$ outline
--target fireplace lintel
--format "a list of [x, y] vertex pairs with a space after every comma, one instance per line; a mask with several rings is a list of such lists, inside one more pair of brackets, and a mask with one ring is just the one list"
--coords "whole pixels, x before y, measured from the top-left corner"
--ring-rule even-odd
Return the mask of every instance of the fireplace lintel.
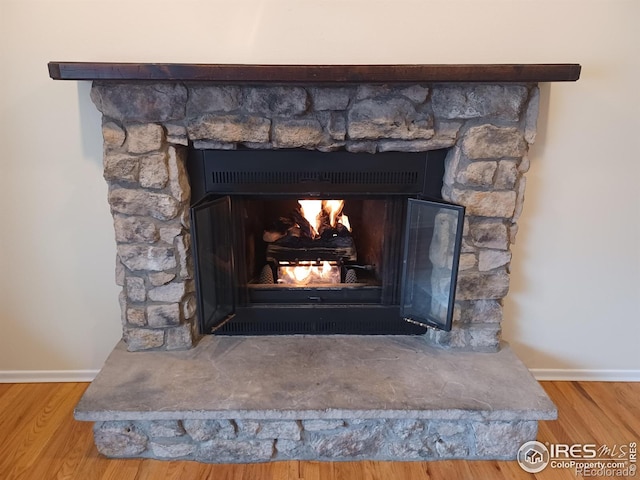
[[77, 62], [59, 62], [53, 61], [48, 64], [50, 77], [55, 80], [150, 81], [199, 81], [229, 83], [368, 83], [391, 82], [395, 83], [448, 82], [495, 82], [504, 83], [578, 81], [582, 67], [578, 64], [565, 63], [557, 64], [422, 64], [368, 65], [288, 65], [145, 63]]

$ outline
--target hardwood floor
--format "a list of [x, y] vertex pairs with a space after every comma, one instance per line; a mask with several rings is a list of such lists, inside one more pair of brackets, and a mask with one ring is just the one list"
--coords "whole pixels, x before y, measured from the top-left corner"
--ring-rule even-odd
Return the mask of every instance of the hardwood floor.
[[[389, 462], [357, 462], [327, 463], [294, 461], [249, 465], [211, 465], [192, 462], [141, 460], [111, 460], [99, 455], [93, 444], [91, 423], [73, 421], [73, 409], [88, 384], [82, 383], [0, 384], [0, 480], [27, 479], [41, 480], [56, 479], [109, 480], [145, 479], [276, 480], [348, 480], [401, 479], [406, 480], [449, 479], [581, 479], [572, 470], [547, 468], [535, 475], [522, 471], [516, 462], [489, 461]], [[554, 443], [595, 443], [609, 446], [640, 442], [640, 383], [564, 382], [542, 382], [543, 386], [559, 408], [559, 420], [540, 423], [538, 441]], [[640, 472], [634, 477], [615, 477], [620, 478], [640, 478]]]

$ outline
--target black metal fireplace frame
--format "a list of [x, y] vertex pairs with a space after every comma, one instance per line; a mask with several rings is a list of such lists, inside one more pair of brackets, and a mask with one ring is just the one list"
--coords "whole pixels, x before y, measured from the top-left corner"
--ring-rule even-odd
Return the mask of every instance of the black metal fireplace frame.
[[[444, 170], [445, 150], [416, 153], [395, 152], [372, 154], [340, 151], [328, 153], [303, 150], [238, 150], [232, 151], [191, 149], [187, 165], [192, 189], [192, 235], [200, 325], [201, 332], [231, 335], [314, 334], [423, 334], [429, 326], [450, 331], [461, 240], [464, 208], [443, 202], [440, 195]], [[401, 235], [392, 242], [385, 242], [394, 247], [385, 253], [393, 267], [388, 275], [394, 282], [392, 288], [386, 288], [379, 301], [371, 301], [363, 291], [342, 289], [322, 293], [334, 303], [322, 303], [314, 288], [295, 292], [299, 297], [308, 294], [308, 301], [299, 304], [293, 297], [284, 302], [261, 303], [248, 301], [242, 286], [247, 280], [239, 280], [243, 258], [238, 251], [244, 234], [237, 206], [245, 198], [298, 197], [329, 198], [338, 197], [383, 197], [392, 199], [388, 204], [396, 206], [393, 214], [410, 221], [407, 209], [409, 199], [430, 200], [433, 204], [455, 211], [458, 219], [453, 248], [452, 279], [449, 292], [446, 318], [435, 319], [426, 314], [417, 319], [406, 316], [402, 293], [406, 288], [404, 279], [412, 261], [406, 258], [408, 235]], [[231, 246], [228, 251], [217, 253], [226, 258], [229, 275], [222, 279], [200, 269], [210, 242]], [[215, 230], [225, 239], [200, 238], [198, 225], [203, 223], [199, 212], [217, 209], [217, 222], [222, 228], [208, 226], [206, 230]], [[202, 313], [212, 311], [211, 298], [216, 305], [211, 315]]]

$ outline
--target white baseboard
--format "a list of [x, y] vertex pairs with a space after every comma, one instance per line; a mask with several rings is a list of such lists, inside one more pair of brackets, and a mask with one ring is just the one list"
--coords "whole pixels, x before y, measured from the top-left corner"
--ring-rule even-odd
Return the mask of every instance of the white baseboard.
[[91, 382], [100, 370], [4, 370], [0, 370], [0, 383], [23, 383], [76, 382]]
[[640, 370], [616, 370], [594, 369], [539, 369], [533, 368], [529, 370], [538, 381], [590, 381], [613, 382], [640, 382]]
[[[640, 370], [608, 370], [586, 369], [538, 369], [534, 368], [529, 370], [538, 381], [600, 381], [623, 382], [640, 382]], [[0, 371], [0, 383], [36, 383], [59, 382], [91, 382], [100, 370], [8, 370]]]

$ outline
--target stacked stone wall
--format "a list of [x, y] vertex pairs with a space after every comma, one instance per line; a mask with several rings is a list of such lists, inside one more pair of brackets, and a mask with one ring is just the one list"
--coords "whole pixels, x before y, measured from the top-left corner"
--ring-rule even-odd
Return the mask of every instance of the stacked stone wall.
[[437, 84], [431, 85], [289, 86], [252, 86], [166, 83], [159, 84], [95, 82], [91, 98], [103, 114], [104, 166], [118, 247], [118, 283], [123, 286], [122, 303], [124, 335], [130, 350], [189, 348], [194, 339], [196, 315], [188, 211], [190, 193], [184, 162], [188, 144], [198, 148], [227, 149], [245, 148], [262, 149], [298, 148], [328, 151], [343, 149], [353, 152], [424, 151], [449, 147], [443, 191], [444, 199], [467, 207], [453, 331], [445, 332], [431, 330], [427, 337], [438, 345], [476, 350], [494, 350], [499, 348], [502, 302], [509, 289], [510, 245], [514, 242], [523, 201], [528, 148], [535, 138], [539, 89], [534, 85]]
[[178, 459], [212, 463], [249, 463], [288, 460], [348, 461], [359, 460], [385, 460], [416, 461], [454, 459], [515, 459], [519, 445], [536, 438], [537, 421], [476, 421], [464, 420], [452, 421], [413, 419], [346, 419], [266, 420], [211, 420], [189, 419], [184, 420], [120, 421], [97, 422], [94, 426], [94, 439], [99, 452], [110, 457], [146, 457], [170, 460]]

